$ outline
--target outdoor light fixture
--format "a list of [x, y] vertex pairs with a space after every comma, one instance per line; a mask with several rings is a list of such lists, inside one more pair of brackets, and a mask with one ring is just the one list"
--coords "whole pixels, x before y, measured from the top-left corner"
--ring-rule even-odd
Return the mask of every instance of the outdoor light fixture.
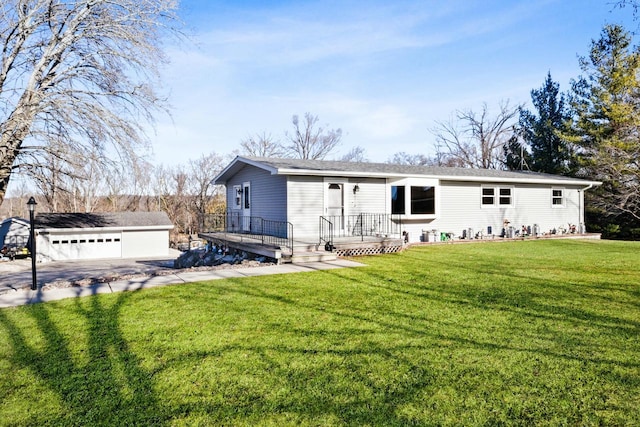
[[355, 184], [353, 188], [353, 193], [356, 194], [359, 190], [359, 185], [357, 184]]
[[30, 218], [30, 239], [31, 243], [30, 248], [31, 255], [32, 273], [32, 279], [31, 290], [37, 290], [36, 265], [36, 245], [35, 236], [34, 219], [34, 215], [35, 207], [37, 204], [33, 196], [27, 202]]

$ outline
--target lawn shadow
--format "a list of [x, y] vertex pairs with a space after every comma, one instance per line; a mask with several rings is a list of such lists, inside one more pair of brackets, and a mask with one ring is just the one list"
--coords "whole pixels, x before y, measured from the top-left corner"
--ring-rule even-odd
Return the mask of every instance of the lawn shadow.
[[[94, 296], [75, 300], [75, 311], [83, 320], [84, 330], [78, 332], [77, 336], [64, 335], [52, 316], [57, 307], [52, 304], [34, 304], [24, 308], [33, 319], [44, 342], [32, 345], [24, 329], [14, 323], [0, 309], [0, 324], [7, 332], [14, 352], [9, 362], [14, 366], [25, 369], [32, 373], [47, 390], [53, 393], [60, 402], [63, 409], [60, 413], [44, 413], [40, 411], [33, 411], [26, 423], [30, 425], [45, 424], [86, 425], [120, 425], [124, 422], [141, 425], [158, 424], [162, 412], [155, 392], [151, 374], [144, 369], [135, 353], [131, 350], [122, 332], [119, 317], [122, 308], [130, 297], [131, 293], [122, 293], [114, 300]], [[86, 340], [87, 353], [83, 360], [78, 359], [78, 352], [73, 350], [75, 340]]]

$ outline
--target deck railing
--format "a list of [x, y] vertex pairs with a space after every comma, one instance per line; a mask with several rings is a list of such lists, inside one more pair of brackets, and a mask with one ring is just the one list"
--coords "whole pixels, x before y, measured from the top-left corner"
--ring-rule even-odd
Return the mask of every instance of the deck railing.
[[332, 251], [335, 236], [334, 235], [334, 224], [329, 220], [325, 217], [321, 216], [319, 220], [319, 246], [324, 246], [325, 250]]
[[271, 245], [289, 249], [293, 254], [293, 226], [290, 222], [282, 221], [269, 220], [259, 217], [242, 215], [231, 212], [226, 214], [210, 214], [205, 217], [205, 228], [206, 232], [231, 233], [240, 237], [241, 242], [246, 235], [248, 241], [255, 242], [259, 242], [264, 245]]
[[362, 241], [368, 236], [384, 237], [391, 236], [400, 236], [402, 228], [402, 216], [393, 214], [382, 214], [360, 213], [361, 214], [342, 216], [326, 216], [320, 217], [320, 245], [329, 243], [333, 246], [335, 238], [342, 237], [360, 237]]

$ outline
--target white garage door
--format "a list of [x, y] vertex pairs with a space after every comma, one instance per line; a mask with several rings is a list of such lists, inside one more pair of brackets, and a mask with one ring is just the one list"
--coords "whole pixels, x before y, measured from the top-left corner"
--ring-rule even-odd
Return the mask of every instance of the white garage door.
[[42, 250], [51, 260], [99, 259], [102, 258], [121, 258], [122, 254], [122, 250], [121, 233], [77, 233], [71, 234], [48, 235], [48, 247]]

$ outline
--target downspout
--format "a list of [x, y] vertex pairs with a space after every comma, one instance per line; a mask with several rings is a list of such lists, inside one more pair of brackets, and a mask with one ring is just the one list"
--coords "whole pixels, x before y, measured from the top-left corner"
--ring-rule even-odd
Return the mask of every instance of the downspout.
[[586, 187], [579, 191], [583, 192], [582, 193], [580, 199], [579, 224], [583, 225], [584, 227], [585, 233], [586, 231], [586, 227], [584, 215], [584, 192], [592, 188], [593, 188], [593, 183], [589, 183]]

